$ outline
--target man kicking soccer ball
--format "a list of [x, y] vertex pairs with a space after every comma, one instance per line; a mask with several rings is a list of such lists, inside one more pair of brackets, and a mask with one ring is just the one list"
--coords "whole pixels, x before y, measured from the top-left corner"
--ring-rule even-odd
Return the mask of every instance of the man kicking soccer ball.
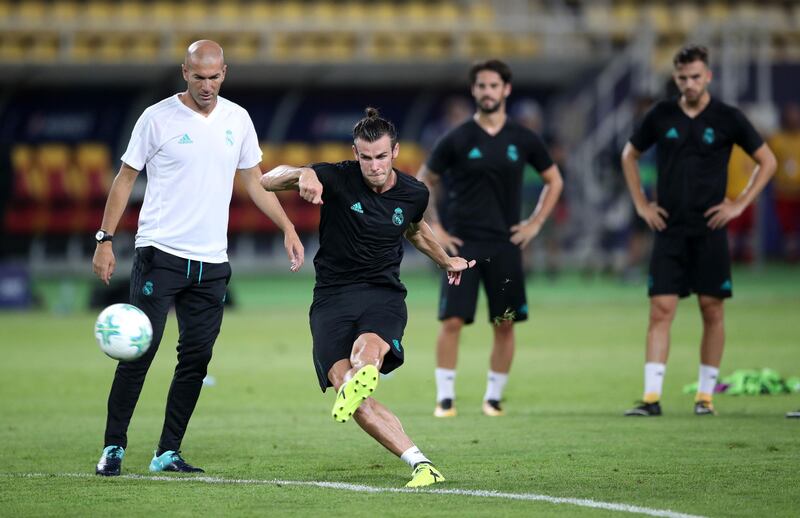
[[392, 163], [399, 153], [395, 125], [379, 116], [377, 110], [368, 107], [365, 117], [356, 124], [353, 131], [355, 161], [316, 164], [309, 167], [278, 166], [262, 177], [261, 184], [267, 191], [298, 190], [302, 199], [321, 206], [320, 247], [315, 257], [316, 283], [310, 314], [314, 362], [321, 389], [333, 386], [338, 394], [331, 414], [337, 422], [347, 422], [352, 416], [360, 427], [386, 448], [409, 464], [414, 471], [407, 487], [421, 487], [444, 481], [441, 474], [407, 436], [396, 416], [370, 396], [378, 386], [379, 372], [390, 373], [404, 362], [402, 338], [407, 319], [405, 299], [406, 290], [399, 278], [399, 267], [403, 254], [403, 236], [447, 273], [451, 284], [459, 285], [462, 271], [474, 266], [476, 262], [448, 256], [422, 218], [428, 203], [428, 189], [413, 177], [393, 170]]

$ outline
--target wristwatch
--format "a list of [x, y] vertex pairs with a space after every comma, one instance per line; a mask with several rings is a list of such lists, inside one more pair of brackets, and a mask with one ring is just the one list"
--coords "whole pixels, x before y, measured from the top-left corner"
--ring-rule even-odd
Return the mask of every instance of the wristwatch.
[[113, 235], [112, 235], [101, 229], [95, 234], [95, 239], [98, 244], [105, 242], [109, 242], [113, 240]]

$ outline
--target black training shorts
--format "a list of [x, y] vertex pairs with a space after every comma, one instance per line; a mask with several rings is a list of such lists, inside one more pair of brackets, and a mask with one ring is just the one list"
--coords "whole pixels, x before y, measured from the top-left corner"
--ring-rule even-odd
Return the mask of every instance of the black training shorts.
[[452, 317], [460, 317], [468, 325], [474, 321], [480, 282], [483, 282], [489, 304], [489, 321], [495, 323], [505, 320], [522, 321], [527, 320], [528, 314], [521, 250], [511, 242], [489, 243], [466, 242], [459, 250], [458, 255], [468, 260], [476, 259], [477, 263], [475, 267], [462, 272], [460, 286], [448, 284], [447, 274], [443, 274], [439, 304], [439, 321]]
[[656, 232], [652, 252], [648, 282], [648, 293], [650, 297], [658, 295], [675, 295], [686, 297], [693, 293], [711, 296], [722, 299], [732, 297], [731, 267], [726, 228], [722, 228], [699, 235], [687, 235], [676, 232], [672, 233]]
[[328, 378], [328, 372], [337, 361], [350, 358], [354, 342], [361, 335], [367, 333], [375, 333], [390, 346], [390, 351], [384, 358], [380, 371], [385, 374], [390, 372], [402, 365], [404, 360], [404, 351], [402, 343], [403, 334], [407, 321], [407, 310], [405, 302], [405, 292], [396, 289], [366, 284], [357, 284], [341, 287], [331, 287], [315, 290], [314, 297], [309, 313], [310, 324], [313, 341], [313, 359], [320, 386], [323, 392], [332, 384]]

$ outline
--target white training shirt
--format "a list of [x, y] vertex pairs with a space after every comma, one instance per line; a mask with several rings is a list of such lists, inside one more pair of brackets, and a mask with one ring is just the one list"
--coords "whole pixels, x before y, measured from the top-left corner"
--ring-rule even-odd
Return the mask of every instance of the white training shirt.
[[136, 247], [152, 246], [182, 258], [212, 263], [227, 262], [227, 233], [229, 210], [235, 171], [259, 165], [262, 155], [252, 121], [246, 110], [230, 101], [218, 96], [216, 106], [207, 117], [192, 110], [181, 102], [177, 94], [145, 109], [137, 122], [126, 151], [121, 158], [124, 163], [139, 171], [146, 167], [147, 177], [146, 193], [140, 214], [135, 242]]

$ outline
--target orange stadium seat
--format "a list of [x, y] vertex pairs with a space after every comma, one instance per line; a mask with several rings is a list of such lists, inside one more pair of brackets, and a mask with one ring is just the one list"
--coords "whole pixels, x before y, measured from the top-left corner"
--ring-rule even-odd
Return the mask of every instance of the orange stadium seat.
[[43, 173], [46, 183], [46, 199], [53, 201], [65, 201], [70, 198], [67, 186], [67, 176], [72, 160], [72, 155], [71, 150], [66, 144], [56, 143], [48, 143], [40, 145], [36, 154], [36, 160]]
[[262, 153], [262, 159], [261, 166], [262, 172], [266, 172], [281, 164], [280, 146], [268, 143], [261, 143], [260, 146]]
[[337, 142], [323, 142], [318, 145], [315, 154], [315, 161], [324, 162], [337, 162], [346, 160], [350, 160], [354, 159], [351, 145], [347, 143]]
[[287, 165], [298, 166], [308, 165], [316, 160], [316, 154], [310, 145], [298, 142], [290, 142], [283, 145], [281, 149], [278, 152], [280, 162]]
[[83, 143], [78, 146], [75, 152], [77, 171], [80, 177], [84, 179], [87, 199], [94, 201], [104, 202], [108, 192], [114, 172], [112, 166], [110, 150], [105, 144], [95, 143]]
[[413, 176], [416, 174], [425, 159], [425, 152], [419, 144], [413, 141], [400, 141], [400, 151], [397, 160], [394, 162], [394, 166], [398, 169]]

